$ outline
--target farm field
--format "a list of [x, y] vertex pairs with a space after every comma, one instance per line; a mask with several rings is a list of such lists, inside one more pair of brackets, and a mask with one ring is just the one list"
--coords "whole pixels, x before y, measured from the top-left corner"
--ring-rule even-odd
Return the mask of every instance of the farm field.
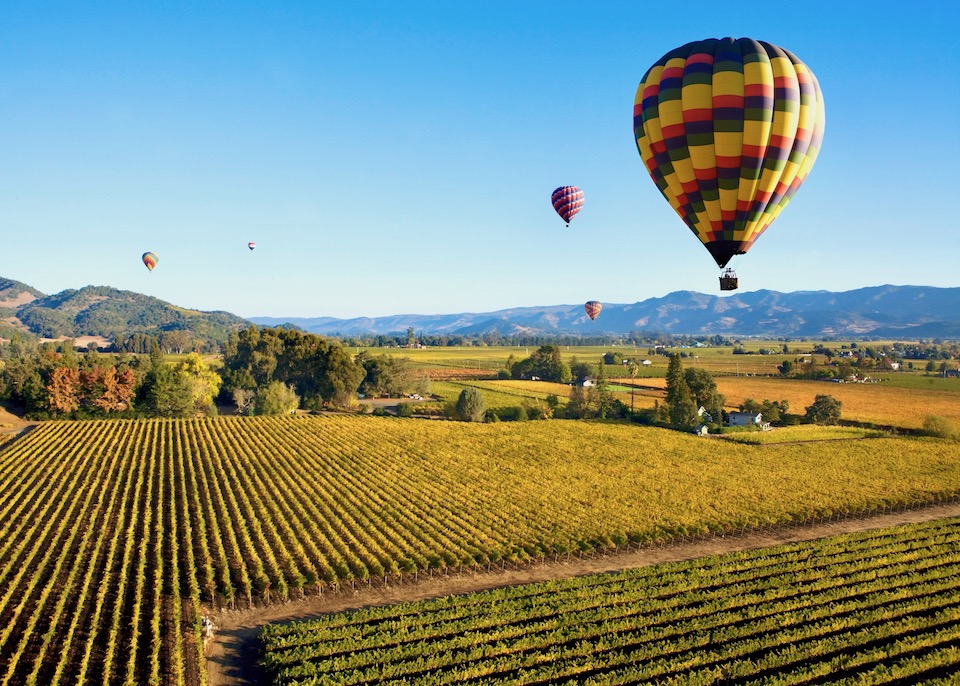
[[[544, 402], [549, 395], [556, 395], [560, 406], [567, 406], [572, 386], [566, 384], [536, 381], [512, 380], [459, 380], [461, 381], [432, 382], [431, 392], [443, 402], [455, 402], [462, 390], [469, 386], [480, 390], [489, 409], [522, 405], [526, 401]], [[653, 407], [656, 401], [662, 399], [663, 393], [656, 390], [636, 389], [632, 395], [635, 409]], [[623, 386], [624, 390], [613, 390], [613, 397], [619, 400], [629, 407], [631, 403], [631, 392]], [[646, 380], [638, 380], [637, 384], [646, 383]]]
[[893, 386], [882, 383], [835, 383], [816, 381], [755, 377], [717, 377], [718, 390], [726, 396], [728, 406], [737, 406], [747, 398], [776, 400], [787, 399], [791, 412], [802, 413], [804, 408], [812, 403], [816, 394], [828, 394], [842, 402], [842, 419], [908, 428], [920, 428], [926, 416], [933, 415], [948, 418], [960, 423], [960, 395], [951, 391]]
[[956, 683], [960, 667], [960, 519], [943, 519], [929, 522], [600, 575], [581, 577], [324, 616], [314, 620], [264, 627], [265, 663], [274, 686], [301, 686], [307, 684], [446, 684], [475, 683], [536, 684], [701, 683], [847, 683], [870, 684]]
[[[940, 416], [960, 422], [960, 395], [952, 391], [888, 385], [882, 382], [872, 383], [836, 383], [775, 377], [740, 377], [715, 377], [719, 392], [726, 396], [726, 406], [732, 410], [749, 398], [759, 401], [766, 399], [772, 401], [787, 400], [792, 413], [803, 413], [804, 408], [812, 404], [817, 394], [830, 395], [842, 402], [842, 418], [846, 420], [913, 429], [920, 428], [928, 415]], [[645, 379], [637, 382], [651, 388], [666, 389], [666, 379]], [[618, 379], [616, 383], [628, 383], [627, 379]]]
[[205, 607], [244, 607], [328, 589], [451, 568], [484, 566], [683, 535], [783, 522], [898, 503], [917, 503], [960, 493], [960, 466], [955, 443], [931, 439], [883, 438], [766, 448], [705, 440], [665, 430], [630, 425], [558, 420], [491, 425], [353, 416], [45, 422], [0, 451], [0, 683], [197, 683], [203, 673], [201, 619]]

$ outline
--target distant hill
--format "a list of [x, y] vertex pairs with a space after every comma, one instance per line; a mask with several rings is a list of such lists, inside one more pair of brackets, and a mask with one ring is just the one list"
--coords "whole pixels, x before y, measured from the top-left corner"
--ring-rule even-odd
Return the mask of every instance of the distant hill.
[[289, 323], [309, 332], [327, 335], [357, 335], [405, 332], [411, 326], [418, 333], [445, 335], [496, 333], [509, 335], [580, 334], [626, 334], [632, 331], [650, 331], [679, 334], [714, 334], [781, 337], [849, 337], [960, 338], [960, 288], [885, 285], [842, 292], [818, 291], [779, 292], [763, 290], [722, 297], [685, 290], [631, 304], [605, 304], [597, 321], [590, 321], [580, 304], [516, 308], [492, 312], [439, 315], [408, 314], [374, 318], [335, 319], [330, 317], [308, 318], [256, 317], [249, 320], [260, 325], [273, 326]]
[[181, 308], [151, 296], [102, 286], [87, 286], [78, 290], [69, 289], [53, 295], [47, 295], [25, 284], [7, 279], [0, 279], [0, 336], [7, 337], [14, 331], [24, 331], [46, 338], [100, 336], [113, 340], [134, 333], [157, 335], [165, 331], [182, 330], [189, 332], [192, 337], [213, 343], [226, 340], [230, 332], [248, 325], [246, 320], [226, 312], [205, 312]]

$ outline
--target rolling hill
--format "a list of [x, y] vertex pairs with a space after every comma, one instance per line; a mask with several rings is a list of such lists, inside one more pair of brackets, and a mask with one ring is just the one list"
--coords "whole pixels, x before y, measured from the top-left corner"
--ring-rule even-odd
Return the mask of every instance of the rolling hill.
[[8, 337], [16, 332], [27, 332], [45, 338], [101, 336], [111, 340], [134, 333], [157, 335], [166, 331], [182, 330], [190, 333], [192, 337], [213, 343], [225, 340], [231, 331], [241, 328], [248, 324], [246, 320], [226, 312], [205, 312], [178, 307], [154, 297], [104, 286], [87, 286], [80, 289], [69, 289], [53, 295], [47, 295], [21, 282], [0, 278], [0, 337]]

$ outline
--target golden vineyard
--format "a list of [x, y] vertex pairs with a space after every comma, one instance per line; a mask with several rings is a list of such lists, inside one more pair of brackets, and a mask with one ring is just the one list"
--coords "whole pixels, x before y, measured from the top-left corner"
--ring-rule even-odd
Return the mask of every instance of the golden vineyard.
[[490, 425], [354, 416], [62, 422], [45, 423], [0, 451], [0, 684], [149, 683], [195, 684], [204, 682], [202, 617], [208, 608], [273, 602], [359, 583], [377, 583], [446, 568], [470, 569], [775, 523], [784, 523], [896, 504], [924, 502], [960, 494], [960, 472], [955, 443], [919, 438], [883, 438], [761, 447], [705, 440], [665, 430], [619, 424], [561, 421]]

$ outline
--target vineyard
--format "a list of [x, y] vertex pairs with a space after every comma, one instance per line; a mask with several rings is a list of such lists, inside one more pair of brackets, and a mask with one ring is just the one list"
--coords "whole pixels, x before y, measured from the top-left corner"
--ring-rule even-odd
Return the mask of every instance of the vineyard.
[[505, 683], [513, 684], [748, 683], [955, 684], [960, 676], [960, 519], [945, 519], [927, 523], [608, 574], [570, 579], [325, 616], [313, 621], [265, 627], [266, 664], [276, 686], [305, 686], [309, 684], [440, 684]]
[[551, 421], [493, 425], [344, 416], [330, 417], [45, 422], [0, 451], [0, 684], [196, 684], [204, 681], [202, 619], [205, 607], [242, 607], [359, 584], [391, 581], [452, 569], [477, 568], [774, 523], [782, 523], [900, 503], [919, 503], [960, 493], [960, 468], [955, 443], [930, 439], [882, 438], [766, 448], [700, 439], [660, 429], [595, 422]]

